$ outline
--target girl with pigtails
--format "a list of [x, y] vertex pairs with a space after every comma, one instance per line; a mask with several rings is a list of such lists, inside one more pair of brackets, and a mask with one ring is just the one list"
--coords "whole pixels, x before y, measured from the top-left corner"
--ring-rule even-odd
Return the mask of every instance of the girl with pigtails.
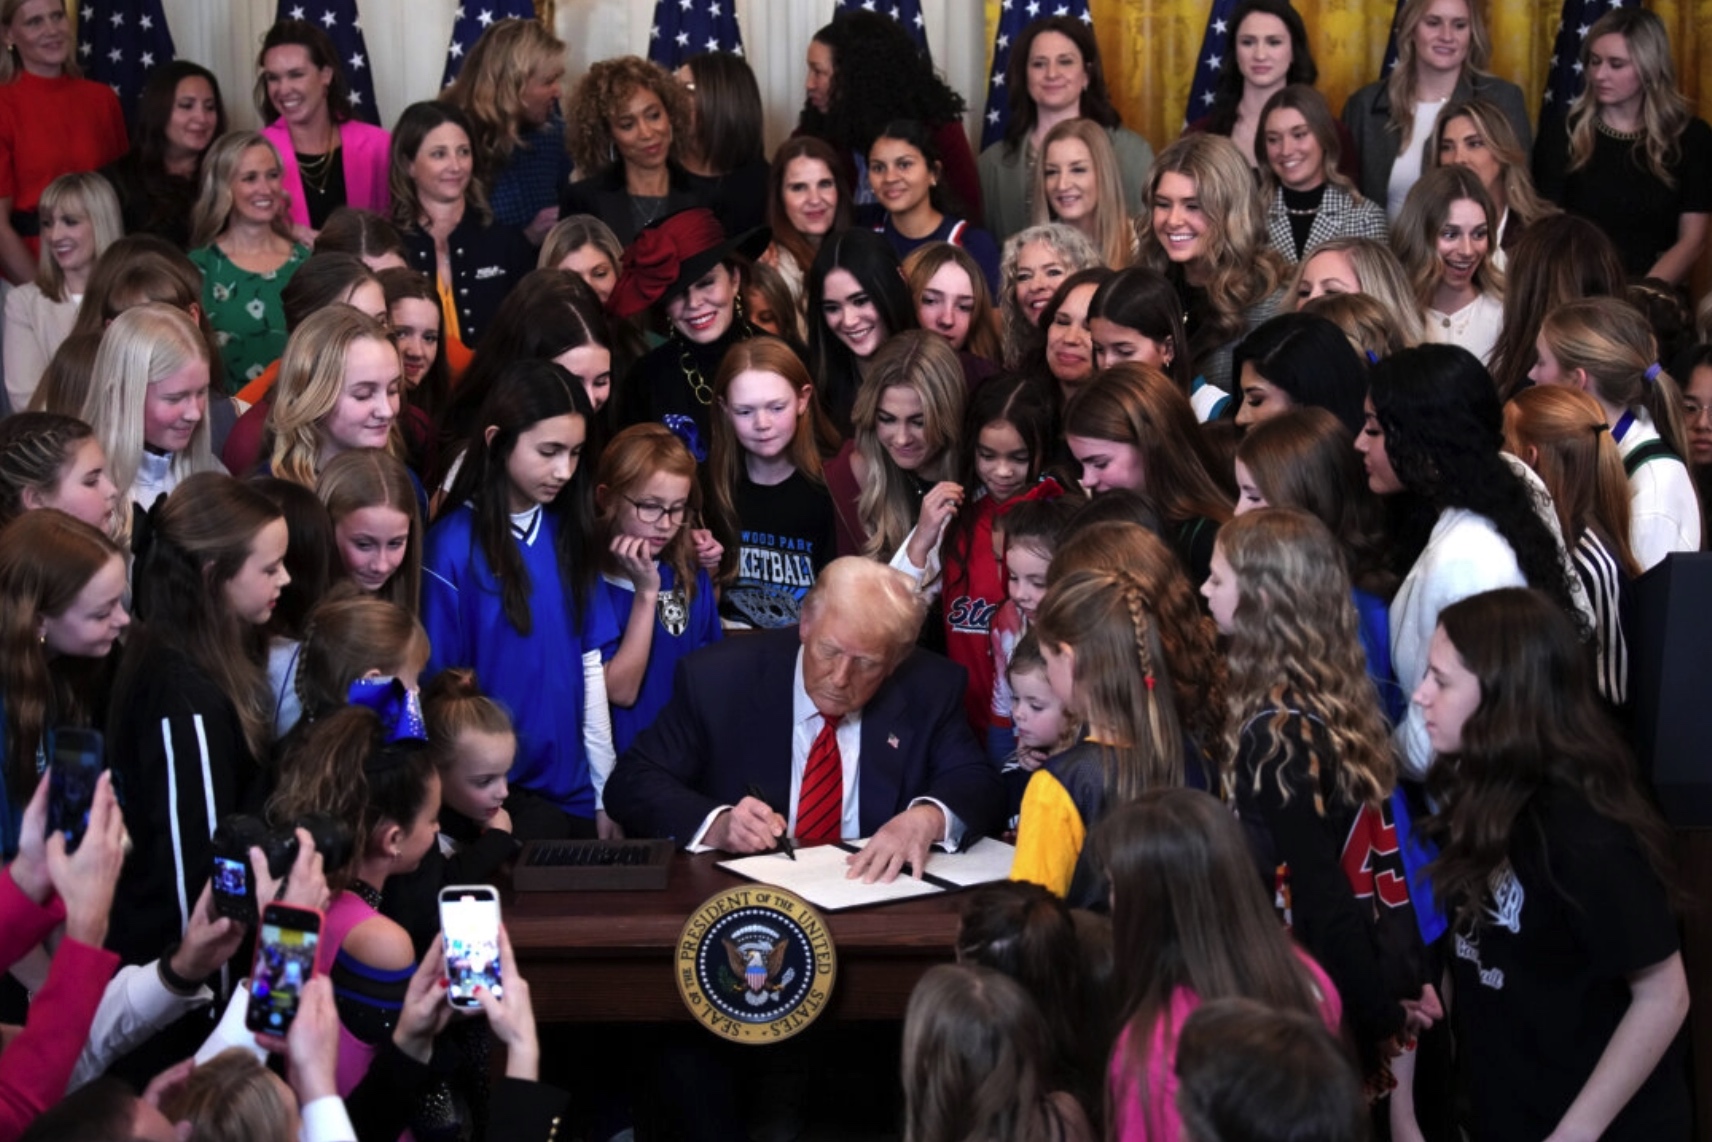
[[1085, 842], [1091, 829], [1110, 812], [1152, 789], [1183, 786], [1187, 750], [1159, 637], [1142, 583], [1126, 571], [1078, 571], [1049, 588], [1033, 626], [1054, 697], [1085, 720], [1078, 742], [1047, 761], [1031, 778], [1023, 798], [1011, 879], [1041, 883], [1075, 907], [1105, 909], [1108, 891]]

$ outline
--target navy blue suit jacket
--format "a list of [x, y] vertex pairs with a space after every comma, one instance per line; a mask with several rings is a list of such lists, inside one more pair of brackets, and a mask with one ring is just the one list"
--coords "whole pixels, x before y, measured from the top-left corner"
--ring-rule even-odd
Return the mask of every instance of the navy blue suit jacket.
[[[778, 811], [786, 811], [790, 791], [794, 671], [800, 640], [796, 626], [727, 639], [699, 650], [678, 663], [672, 697], [654, 722], [620, 758], [605, 788], [604, 809], [632, 836], [669, 837], [685, 845], [716, 806], [737, 804], [755, 784]], [[912, 651], [862, 710], [858, 774], [861, 834], [870, 836], [920, 796], [942, 801], [965, 825], [965, 845], [1001, 825], [1004, 793], [1000, 776], [974, 738], [963, 711], [964, 668], [920, 649]]]

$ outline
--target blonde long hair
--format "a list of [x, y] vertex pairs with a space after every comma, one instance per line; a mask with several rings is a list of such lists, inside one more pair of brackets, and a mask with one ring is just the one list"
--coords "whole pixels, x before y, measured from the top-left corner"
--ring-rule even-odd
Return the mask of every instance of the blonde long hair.
[[[195, 324], [185, 312], [165, 303], [151, 302], [127, 310], [114, 320], [101, 339], [92, 374], [102, 382], [91, 386], [80, 418], [90, 424], [107, 455], [109, 475], [124, 496], [128, 498], [141, 466], [145, 443], [145, 407], [148, 387], [166, 379], [196, 360], [208, 364], [207, 346]], [[179, 480], [196, 472], [223, 470], [211, 452], [210, 415], [204, 414], [185, 449], [174, 455], [170, 469]], [[131, 511], [121, 510], [114, 513], [115, 538], [124, 540], [130, 533]]]
[[503, 19], [487, 28], [472, 48], [454, 82], [441, 93], [440, 100], [462, 110], [473, 131], [472, 142], [487, 184], [504, 168], [519, 141], [518, 122], [522, 109], [522, 92], [535, 76], [564, 63], [566, 46], [536, 19]]
[[1093, 240], [1105, 264], [1114, 269], [1121, 269], [1131, 261], [1134, 228], [1128, 212], [1118, 159], [1107, 131], [1093, 120], [1078, 118], [1059, 123], [1048, 132], [1039, 149], [1034, 168], [1035, 185], [1039, 188], [1032, 223], [1038, 225], [1056, 220], [1045, 195], [1045, 170], [1048, 153], [1055, 142], [1078, 139], [1087, 148], [1094, 171], [1097, 200], [1094, 228], [1097, 235]]
[[[1235, 758], [1245, 727], [1258, 715], [1267, 715], [1264, 728], [1272, 744], [1252, 775], [1257, 790], [1271, 762], [1279, 763], [1273, 779], [1286, 798], [1284, 726], [1297, 713], [1319, 719], [1332, 745], [1331, 757], [1320, 757], [1307, 736], [1309, 776], [1317, 782], [1322, 765], [1336, 766], [1335, 786], [1350, 805], [1376, 804], [1390, 793], [1395, 781], [1395, 761], [1366, 665], [1343, 552], [1327, 527], [1316, 517], [1297, 509], [1270, 508], [1240, 515], [1222, 528], [1217, 542], [1235, 576], [1238, 595], [1229, 642], [1231, 717], [1226, 731], [1229, 755]], [[1315, 801], [1322, 816], [1327, 807]]]
[[1176, 698], [1145, 584], [1126, 570], [1076, 571], [1049, 586], [1033, 624], [1042, 653], [1063, 654], [1067, 647], [1074, 652], [1073, 673], [1076, 705], [1091, 731], [1104, 735], [1099, 742], [1109, 798], [1113, 807], [1133, 801], [1147, 790], [1184, 785], [1184, 743], [1176, 707]]
[[852, 413], [856, 450], [867, 466], [867, 477], [858, 500], [858, 515], [868, 536], [862, 554], [885, 561], [903, 544], [919, 516], [918, 499], [906, 474], [896, 466], [878, 439], [877, 422], [878, 406], [887, 388], [904, 387], [915, 391], [922, 401], [927, 445], [931, 454], [916, 472], [917, 479], [928, 484], [957, 479], [966, 386], [959, 359], [942, 336], [927, 330], [909, 330], [892, 336], [875, 354], [868, 375], [858, 392]]
[[[345, 382], [347, 354], [354, 344], [365, 339], [377, 341], [396, 352], [384, 329], [372, 318], [347, 305], [334, 304], [312, 314], [291, 334], [282, 357], [269, 417], [273, 438], [270, 463], [274, 475], [314, 489], [317, 483], [323, 439], [318, 423], [336, 407]], [[389, 436], [388, 450], [396, 455], [400, 451], [398, 421], [395, 417]]]
[[[1668, 187], [1675, 187], [1677, 181], [1670, 168], [1680, 159], [1682, 134], [1693, 117], [1689, 104], [1678, 88], [1667, 32], [1657, 15], [1642, 8], [1613, 8], [1593, 24], [1581, 42], [1580, 60], [1584, 69], [1588, 66], [1594, 42], [1610, 33], [1622, 36], [1630, 53], [1632, 66], [1642, 81], [1642, 114], [1647, 165], [1653, 175]], [[1592, 159], [1599, 116], [1594, 88], [1589, 83], [1571, 105], [1567, 121], [1569, 136], [1569, 171], [1579, 170]]]
[[[234, 131], [222, 136], [212, 144], [203, 161], [200, 193], [191, 218], [191, 249], [212, 245], [224, 231], [229, 221], [234, 202], [232, 183], [243, 156], [251, 149], [264, 148], [271, 154], [276, 165], [283, 165], [277, 149], [269, 139], [255, 131]], [[276, 210], [271, 226], [274, 233], [290, 242], [295, 242], [283, 201]]]
[[[1414, 34], [1434, 0], [1407, 0], [1396, 17], [1395, 40], [1398, 55], [1394, 68], [1385, 83], [1390, 105], [1390, 116], [1387, 128], [1397, 135], [1399, 153], [1411, 143], [1416, 99], [1415, 52]], [[1474, 76], [1486, 75], [1491, 53], [1491, 42], [1479, 5], [1472, 0], [1464, 0], [1470, 31], [1469, 51], [1462, 67], [1462, 79], [1471, 81]]]
[[1404, 345], [1416, 345], [1424, 340], [1423, 316], [1406, 272], [1389, 245], [1373, 239], [1357, 237], [1341, 237], [1323, 243], [1312, 250], [1298, 263], [1286, 289], [1285, 306], [1300, 309], [1299, 292], [1308, 264], [1321, 253], [1340, 253], [1348, 260], [1358, 276], [1361, 294], [1374, 298], [1385, 306], [1398, 326]]
[[1563, 304], [1546, 315], [1539, 334], [1565, 373], [1584, 369], [1595, 395], [1609, 404], [1626, 409], [1645, 409], [1663, 441], [1685, 463], [1690, 454], [1681, 393], [1676, 380], [1659, 365], [1657, 340], [1647, 318], [1630, 303], [1609, 297], [1589, 297]]
[[[76, 172], [62, 175], [50, 182], [40, 195], [37, 212], [44, 226], [55, 210], [81, 211], [87, 218], [92, 230], [96, 260], [113, 243], [125, 234], [117, 195], [104, 177], [92, 172]], [[42, 241], [35, 283], [49, 301], [67, 301], [64, 272], [47, 241]]]
[[1513, 125], [1497, 105], [1487, 100], [1472, 98], [1465, 100], [1450, 100], [1440, 111], [1434, 124], [1433, 135], [1425, 150], [1425, 166], [1429, 169], [1447, 165], [1441, 158], [1440, 149], [1447, 125], [1456, 118], [1469, 119], [1485, 146], [1500, 165], [1500, 173], [1507, 209], [1515, 215], [1524, 227], [1540, 218], [1556, 212], [1556, 206], [1542, 198], [1534, 186], [1530, 170], [1530, 156], [1517, 137]]

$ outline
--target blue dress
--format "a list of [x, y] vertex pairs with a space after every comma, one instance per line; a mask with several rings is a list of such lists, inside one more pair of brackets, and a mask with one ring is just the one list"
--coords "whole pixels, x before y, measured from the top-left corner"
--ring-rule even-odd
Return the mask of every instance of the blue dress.
[[[651, 724], [672, 695], [674, 673], [679, 659], [722, 637], [714, 590], [705, 569], [697, 572], [694, 598], [686, 603], [682, 592], [675, 589], [673, 568], [660, 564], [661, 585], [649, 658], [636, 701], [629, 708], [613, 704], [611, 708], [613, 736], [617, 754], [622, 755], [636, 736]], [[628, 618], [636, 594], [630, 581], [604, 577], [599, 589], [607, 598], [614, 618]], [[619, 650], [623, 625], [617, 634], [601, 647], [602, 662], [609, 662]]]
[[540, 509], [518, 518], [525, 532], [514, 531], [529, 578], [532, 630], [524, 635], [506, 618], [499, 584], [474, 534], [474, 513], [467, 503], [448, 513], [426, 536], [421, 615], [432, 645], [427, 677], [452, 666], [473, 668], [482, 691], [506, 707], [512, 718], [519, 745], [509, 781], [531, 791], [571, 816], [592, 820], [597, 806], [584, 735], [584, 688], [582, 655], [616, 638], [619, 632], [605, 592], [596, 585], [578, 622], [572, 623], [572, 595], [560, 572], [556, 550], [558, 518]]

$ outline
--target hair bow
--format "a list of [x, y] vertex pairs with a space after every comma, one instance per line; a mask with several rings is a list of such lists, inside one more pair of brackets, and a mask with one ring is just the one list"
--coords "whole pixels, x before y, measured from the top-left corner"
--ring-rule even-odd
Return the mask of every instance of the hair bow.
[[707, 458], [706, 450], [699, 437], [699, 429], [692, 416], [676, 413], [670, 413], [662, 415], [661, 420], [665, 427], [678, 437], [698, 463], [705, 463]]
[[418, 693], [405, 687], [397, 678], [361, 678], [352, 682], [347, 693], [348, 703], [371, 709], [379, 716], [386, 731], [387, 744], [409, 740], [426, 741], [428, 736]]
[[1663, 370], [1661, 364], [1655, 361], [1646, 368], [1643, 375], [1646, 382], [1650, 383], [1655, 382], [1658, 377]]
[[1040, 478], [1035, 485], [1026, 492], [1011, 499], [999, 509], [999, 514], [1003, 515], [1019, 504], [1026, 502], [1040, 502], [1056, 500], [1065, 494], [1065, 490], [1055, 477], [1048, 475]]

